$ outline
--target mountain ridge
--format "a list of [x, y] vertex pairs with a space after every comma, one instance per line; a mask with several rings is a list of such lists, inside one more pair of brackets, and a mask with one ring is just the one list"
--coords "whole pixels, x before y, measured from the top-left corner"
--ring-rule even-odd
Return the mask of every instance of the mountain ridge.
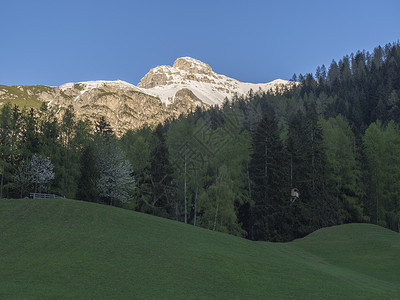
[[191, 90], [201, 100], [210, 105], [221, 105], [226, 98], [231, 100], [234, 95], [242, 95], [247, 93], [251, 90], [256, 91], [261, 90], [265, 92], [283, 88], [295, 84], [292, 82], [280, 79], [265, 83], [253, 83], [241, 82], [237, 80], [221, 74], [215, 73], [209, 65], [205, 63], [190, 57], [183, 57], [176, 59], [172, 67], [167, 65], [158, 66], [150, 70], [139, 82], [138, 87], [143, 88], [149, 93], [160, 98], [164, 103], [168, 104], [173, 102], [175, 93], [180, 89], [187, 88]]
[[0, 103], [9, 102], [20, 105], [26, 101], [26, 106], [38, 107], [44, 102], [61, 118], [63, 111], [72, 107], [78, 119], [88, 119], [93, 122], [104, 116], [118, 136], [130, 129], [137, 129], [146, 125], [152, 126], [164, 121], [169, 118], [174, 118], [194, 110], [198, 107], [206, 109], [214, 105], [221, 106], [226, 99], [230, 100], [236, 95], [240, 96], [246, 94], [251, 90], [265, 92], [278, 92], [295, 84], [289, 81], [278, 79], [268, 83], [257, 84], [241, 82], [235, 79], [214, 72], [208, 64], [190, 57], [180, 57], [170, 66], [164, 65], [153, 68], [142, 78], [137, 86], [122, 80], [109, 81], [105, 80], [74, 82], [65, 83], [57, 87], [52, 87], [43, 85], [31, 86], [0, 86]]

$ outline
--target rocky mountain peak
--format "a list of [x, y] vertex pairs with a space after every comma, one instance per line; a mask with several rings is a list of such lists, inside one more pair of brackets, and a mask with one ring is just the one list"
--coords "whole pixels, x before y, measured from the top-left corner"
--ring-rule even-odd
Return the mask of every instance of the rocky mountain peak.
[[172, 67], [167, 65], [158, 66], [152, 69], [143, 77], [138, 85], [145, 92], [158, 98], [167, 105], [173, 104], [176, 98], [176, 93], [182, 89], [189, 90], [193, 93], [192, 101], [197, 103], [199, 99], [209, 105], [221, 105], [226, 98], [231, 100], [234, 95], [240, 95], [247, 94], [251, 89], [255, 92], [261, 90], [265, 92], [278, 90], [293, 83], [282, 80], [277, 80], [272, 82], [259, 84], [239, 82], [239, 81], [221, 74], [215, 73], [209, 65], [191, 57], [183, 57], [176, 59]]
[[192, 74], [206, 74], [210, 75], [213, 71], [211, 67], [207, 64], [193, 58], [189, 57], [181, 57], [176, 60], [173, 65], [173, 68], [177, 68], [185, 71]]
[[152, 69], [143, 77], [138, 85], [139, 88], [151, 89], [151, 88], [163, 86], [167, 85], [180, 84], [184, 84], [190, 81], [205, 81], [209, 82], [211, 78], [217, 77], [216, 76], [211, 67], [207, 64], [195, 59], [190, 57], [182, 57], [177, 59], [174, 63], [172, 67], [167, 65], [158, 66]]

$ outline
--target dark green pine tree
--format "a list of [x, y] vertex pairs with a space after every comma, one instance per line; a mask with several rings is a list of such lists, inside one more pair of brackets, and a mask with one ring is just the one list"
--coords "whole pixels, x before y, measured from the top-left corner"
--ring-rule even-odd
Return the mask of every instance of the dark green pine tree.
[[338, 201], [332, 197], [333, 195], [333, 183], [329, 177], [329, 169], [324, 142], [322, 127], [318, 120], [318, 117], [314, 106], [312, 104], [306, 115], [307, 124], [306, 125], [306, 132], [309, 138], [308, 144], [308, 160], [311, 167], [311, 181], [310, 181], [312, 209], [315, 229], [328, 226], [336, 225], [337, 221]]
[[305, 116], [300, 112], [295, 113], [297, 114], [292, 115], [289, 124], [287, 142], [286, 140], [289, 162], [288, 164], [289, 168], [290, 188], [297, 188], [300, 194], [300, 198], [293, 203], [294, 213], [292, 217], [294, 226], [293, 227], [293, 231], [296, 238], [301, 237], [307, 234], [309, 230], [309, 216], [307, 216], [307, 202], [310, 197], [309, 179], [311, 175], [310, 165], [308, 159], [308, 136], [306, 130]]
[[290, 205], [290, 191], [288, 183], [287, 162], [285, 149], [280, 139], [278, 129], [275, 123], [268, 115], [264, 115], [257, 127], [252, 139], [252, 154], [249, 169], [250, 177], [253, 183], [252, 194], [252, 200], [253, 206], [249, 211], [252, 225], [249, 233], [249, 237], [256, 240], [282, 241], [290, 239], [290, 230], [288, 230], [289, 223], [287, 219], [288, 208]]
[[60, 139], [62, 143], [63, 147], [61, 152], [62, 154], [59, 161], [60, 167], [60, 173], [59, 171], [60, 180], [58, 180], [61, 194], [71, 198], [75, 198], [76, 194], [78, 182], [76, 181], [80, 174], [79, 170], [80, 168], [78, 163], [79, 159], [78, 153], [75, 148], [74, 142], [74, 138], [76, 133], [76, 125], [75, 114], [72, 106], [69, 106], [64, 113], [60, 126]]
[[10, 140], [12, 112], [11, 104], [7, 103], [2, 107], [2, 109], [0, 112], [0, 174], [0, 198], [8, 196], [6, 192], [8, 184], [11, 178], [11, 172], [12, 167], [10, 163], [10, 158], [12, 154], [11, 147], [11, 138]]
[[169, 154], [163, 127], [160, 123], [154, 131], [155, 145], [151, 154], [150, 173], [149, 179], [152, 189], [152, 195], [147, 211], [153, 214], [164, 217], [172, 218], [174, 215], [174, 204], [176, 200], [176, 187], [174, 182], [173, 169], [169, 160]]
[[28, 111], [24, 111], [22, 115], [24, 127], [22, 130], [22, 155], [25, 157], [31, 157], [35, 153], [40, 153], [40, 141], [38, 129], [38, 121], [33, 108]]
[[293, 218], [294, 222], [295, 237], [301, 237], [319, 228], [336, 224], [337, 218], [338, 202], [332, 198], [332, 194], [333, 183], [329, 180], [328, 165], [323, 140], [322, 126], [319, 123], [315, 109], [311, 104], [306, 115], [297, 114], [293, 117], [289, 125], [289, 129], [287, 143], [287, 148], [289, 153], [290, 167], [290, 179], [292, 187], [299, 189], [300, 197], [294, 204], [295, 213]]
[[130, 201], [129, 208], [132, 209], [147, 213], [153, 213], [150, 209], [150, 205], [152, 197], [152, 187], [150, 177], [151, 155], [153, 148], [155, 138], [152, 130], [148, 127], [144, 127], [135, 131], [129, 130], [123, 135], [120, 141], [121, 148], [127, 153], [127, 158], [130, 162], [133, 169], [136, 186], [133, 192], [133, 197], [135, 201]]
[[77, 198], [81, 200], [92, 202], [96, 202], [98, 194], [96, 187], [96, 181], [99, 175], [96, 165], [97, 164], [96, 159], [96, 152], [95, 145], [96, 144], [92, 143], [85, 147], [85, 148], [80, 159], [81, 173], [80, 180], [79, 178], [78, 183]]

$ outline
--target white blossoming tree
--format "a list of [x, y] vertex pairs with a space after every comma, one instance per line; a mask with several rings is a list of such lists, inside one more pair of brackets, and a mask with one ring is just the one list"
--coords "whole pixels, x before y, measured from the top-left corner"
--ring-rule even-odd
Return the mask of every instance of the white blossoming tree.
[[30, 168], [32, 173], [34, 188], [35, 186], [35, 192], [48, 192], [48, 185], [49, 181], [54, 179], [55, 175], [53, 171], [53, 165], [50, 159], [44, 157], [38, 154], [33, 154], [30, 164]]
[[48, 183], [55, 178], [55, 174], [53, 171], [53, 165], [51, 162], [51, 160], [39, 154], [34, 154], [30, 161], [23, 163], [17, 168], [17, 172], [14, 176], [14, 182], [19, 189], [21, 198], [33, 187], [35, 192], [39, 192], [39, 193], [48, 191]]
[[102, 147], [98, 151], [98, 156], [97, 163], [99, 175], [96, 185], [99, 197], [104, 201], [109, 203], [111, 205], [118, 203], [124, 203], [128, 202], [132, 190], [134, 186], [134, 181], [132, 168], [129, 162], [125, 157], [125, 154], [116, 143], [117, 142], [111, 140], [104, 143]]

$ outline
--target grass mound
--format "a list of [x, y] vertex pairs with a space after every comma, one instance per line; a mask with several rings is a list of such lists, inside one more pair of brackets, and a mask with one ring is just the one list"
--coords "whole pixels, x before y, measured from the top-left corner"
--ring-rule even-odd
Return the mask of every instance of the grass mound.
[[61, 199], [31, 200], [0, 200], [0, 298], [150, 298], [194, 298], [251, 299], [256, 298], [337, 299], [400, 298], [400, 235], [380, 227], [364, 224], [352, 224], [319, 230], [305, 238], [284, 244], [251, 241], [131, 211], [90, 203]]

